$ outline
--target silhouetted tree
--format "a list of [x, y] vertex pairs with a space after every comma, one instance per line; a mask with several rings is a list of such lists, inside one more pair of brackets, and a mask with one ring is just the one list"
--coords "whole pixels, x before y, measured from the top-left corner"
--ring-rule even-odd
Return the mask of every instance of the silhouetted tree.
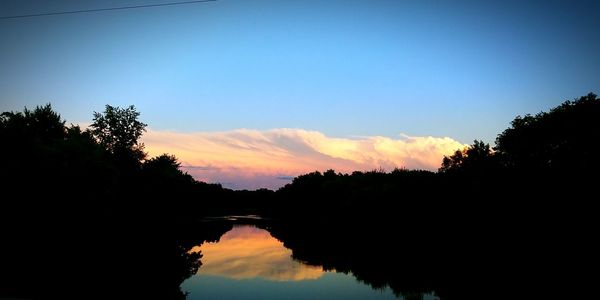
[[590, 93], [573, 101], [567, 101], [548, 112], [541, 112], [535, 115], [517, 116], [511, 123], [511, 127], [499, 134], [496, 140], [496, 149], [506, 167], [532, 170], [585, 169], [597, 171], [600, 164], [598, 157], [598, 149], [600, 144], [600, 100], [594, 93]]
[[191, 194], [195, 187], [196, 181], [188, 174], [179, 169], [180, 165], [175, 156], [164, 154], [145, 161], [142, 166], [142, 186], [147, 198], [146, 205], [150, 203], [149, 199], [161, 199], [152, 201], [159, 209], [158, 214], [166, 214], [166, 207], [173, 211], [177, 211], [181, 212], [186, 210], [187, 202], [191, 202], [192, 195]]
[[46, 142], [53, 139], [59, 139], [65, 136], [65, 121], [63, 121], [58, 113], [53, 111], [51, 105], [48, 104], [44, 106], [38, 106], [32, 110], [25, 108], [23, 112], [3, 112], [0, 116], [0, 127], [4, 134], [10, 135], [14, 138], [34, 140], [42, 140]]
[[187, 175], [179, 169], [180, 164], [175, 156], [167, 154], [162, 154], [162, 155], [155, 157], [144, 162], [143, 167], [144, 171], [148, 174], [151, 174], [155, 176], [159, 176], [163, 179], [174, 179]]
[[[146, 125], [136, 120], [139, 115], [132, 106], [124, 110], [108, 106], [104, 114], [96, 113], [92, 130], [83, 130], [78, 126], [65, 126], [65, 122], [49, 104], [31, 110], [26, 108], [21, 112], [3, 112], [0, 116], [0, 183], [5, 196], [0, 201], [0, 298], [8, 297], [39, 299], [75, 299], [92, 290], [89, 282], [103, 282], [103, 288], [85, 297], [92, 299], [120, 298], [185, 299], [179, 287], [182, 281], [196, 272], [200, 264], [200, 254], [188, 252], [192, 245], [183, 245], [181, 240], [190, 238], [179, 233], [186, 229], [179, 220], [184, 218], [167, 218], [169, 213], [186, 211], [187, 205], [210, 190], [215, 197], [224, 191], [221, 186], [201, 184], [179, 169], [179, 164], [174, 156], [163, 155], [147, 161], [142, 165], [140, 160], [144, 155], [139, 138]], [[39, 279], [31, 269], [63, 270], [50, 278]], [[197, 205], [192, 209], [187, 209], [196, 216], [203, 213], [203, 206]], [[52, 245], [40, 256], [38, 245]], [[131, 172], [131, 165], [138, 167], [139, 171]], [[153, 245], [141, 251], [150, 241]]]
[[94, 112], [93, 123], [90, 125], [92, 134], [104, 148], [120, 159], [131, 159], [138, 162], [144, 159], [146, 155], [143, 150], [145, 145], [138, 140], [144, 132], [147, 124], [143, 123], [138, 120], [140, 113], [136, 111], [134, 106], [132, 105], [124, 109], [107, 105], [103, 113]]
[[475, 140], [473, 144], [462, 150], [457, 150], [452, 156], [444, 156], [439, 172], [443, 173], [459, 171], [468, 172], [476, 172], [489, 171], [494, 165], [496, 161], [495, 160], [494, 154], [491, 149], [489, 144], [487, 144], [482, 141]]

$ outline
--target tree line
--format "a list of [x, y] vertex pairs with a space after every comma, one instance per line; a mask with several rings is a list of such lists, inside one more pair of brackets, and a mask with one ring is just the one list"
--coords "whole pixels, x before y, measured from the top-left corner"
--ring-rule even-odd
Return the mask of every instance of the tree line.
[[[518, 116], [511, 122], [511, 126], [498, 135], [494, 147], [478, 140], [464, 149], [457, 149], [452, 155], [444, 157], [437, 172], [418, 170], [397, 169], [387, 173], [382, 171], [358, 172], [343, 174], [330, 170], [323, 173], [317, 171], [296, 177], [292, 182], [276, 192], [285, 199], [297, 200], [298, 207], [335, 210], [357, 207], [361, 212], [377, 206], [396, 205], [424, 205], [428, 202], [443, 204], [443, 198], [455, 204], [463, 198], [486, 202], [498, 197], [509, 203], [523, 197], [522, 205], [529, 205], [544, 197], [561, 195], [567, 197], [586, 198], [585, 194], [593, 185], [600, 162], [598, 152], [600, 141], [600, 100], [595, 94], [591, 93], [571, 101], [567, 101], [549, 111], [532, 115]], [[321, 201], [316, 195], [322, 195], [327, 200]]]
[[[162, 213], [181, 207], [187, 207], [177, 213], [185, 213], [197, 207], [199, 213], [213, 202], [222, 201], [232, 205], [249, 206], [261, 206], [259, 197], [279, 202], [289, 198], [304, 198], [316, 192], [331, 200], [341, 199], [335, 204], [325, 201], [323, 206], [349, 207], [362, 197], [399, 193], [417, 196], [437, 191], [445, 193], [467, 189], [484, 190], [496, 185], [515, 186], [527, 191], [546, 181], [560, 181], [559, 186], [586, 183], [588, 173], [593, 174], [600, 164], [597, 153], [600, 134], [597, 128], [600, 111], [599, 98], [591, 93], [572, 101], [567, 101], [547, 112], [516, 117], [508, 128], [497, 136], [495, 147], [478, 140], [465, 149], [459, 149], [452, 155], [444, 157], [438, 172], [398, 169], [388, 173], [377, 171], [342, 174], [329, 170], [323, 173], [317, 171], [296, 177], [292, 183], [278, 190], [276, 196], [264, 190], [256, 192], [257, 198], [251, 191], [236, 192], [222, 188], [219, 184], [200, 183], [181, 170], [176, 157], [168, 153], [148, 159], [140, 139], [147, 125], [139, 120], [140, 113], [132, 106], [121, 108], [107, 105], [103, 113], [94, 112], [92, 125], [86, 129], [71, 124], [67, 126], [50, 104], [21, 112], [3, 112], [0, 117], [0, 137], [4, 145], [0, 151], [3, 166], [0, 179], [5, 186], [25, 188], [41, 205], [60, 205], [60, 201], [40, 201], [55, 194], [58, 199], [77, 198], [78, 205], [92, 204], [117, 214], [125, 209], [133, 210], [154, 208]], [[234, 202], [240, 198], [250, 198], [253, 204]], [[202, 201], [204, 207], [193, 206]], [[530, 184], [529, 188], [523, 183], [523, 179]], [[161, 197], [164, 201], [151, 201]], [[426, 188], [433, 185], [440, 188]]]

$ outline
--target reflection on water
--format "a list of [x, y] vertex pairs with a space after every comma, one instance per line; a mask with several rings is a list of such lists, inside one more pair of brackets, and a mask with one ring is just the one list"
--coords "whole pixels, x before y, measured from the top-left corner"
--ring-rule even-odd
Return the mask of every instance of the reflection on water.
[[202, 299], [398, 299], [389, 288], [375, 290], [364, 284], [359, 282], [351, 275], [340, 273], [323, 271], [322, 267], [306, 265], [292, 259], [292, 252], [283, 246], [283, 243], [271, 236], [268, 231], [251, 226], [236, 226], [230, 231], [223, 235], [217, 243], [207, 243], [196, 247], [191, 251], [202, 251], [202, 265], [198, 273], [187, 280], [182, 285], [182, 290], [189, 292], [187, 300]]
[[207, 217], [203, 218], [203, 221], [231, 221], [250, 220], [262, 220], [266, 219], [258, 215], [228, 215], [226, 216], [219, 216]]
[[201, 251], [203, 255], [201, 274], [219, 276], [236, 279], [244, 279], [259, 278], [276, 281], [294, 281], [319, 278], [323, 274], [322, 267], [304, 265], [291, 259], [292, 251], [284, 247], [283, 243], [272, 237], [268, 231], [251, 226], [237, 226], [222, 236], [218, 243], [206, 243], [201, 246], [194, 247], [192, 251]]

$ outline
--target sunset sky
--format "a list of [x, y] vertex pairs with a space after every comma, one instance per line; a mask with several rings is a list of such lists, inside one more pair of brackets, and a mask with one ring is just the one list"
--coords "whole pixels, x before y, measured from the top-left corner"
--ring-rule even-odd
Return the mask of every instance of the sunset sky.
[[[491, 143], [516, 115], [547, 110], [563, 101], [600, 90], [600, 35], [598, 31], [599, 1], [335, 1], [220, 0], [213, 2], [165, 7], [0, 20], [0, 111], [17, 110], [50, 102], [68, 123], [90, 124], [93, 111], [103, 111], [105, 103], [118, 106], [135, 105], [149, 129], [143, 139], [151, 156], [167, 152], [179, 157], [185, 170], [197, 178], [233, 188], [278, 188], [300, 173], [332, 168], [344, 172], [401, 167], [436, 170], [443, 156], [479, 138]], [[0, 0], [0, 18], [5, 16], [172, 2], [168, 0], [55, 0]]]

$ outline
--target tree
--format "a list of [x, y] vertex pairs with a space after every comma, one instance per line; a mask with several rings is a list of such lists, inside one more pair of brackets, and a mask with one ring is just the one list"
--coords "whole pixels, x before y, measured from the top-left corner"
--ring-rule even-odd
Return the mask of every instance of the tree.
[[496, 149], [505, 165], [512, 168], [535, 170], [583, 169], [596, 170], [600, 165], [597, 154], [600, 138], [600, 99], [594, 93], [590, 93], [573, 101], [567, 101], [547, 112], [543, 112], [533, 115], [517, 116], [511, 123], [511, 127], [499, 134], [496, 141]]
[[464, 171], [485, 170], [489, 170], [493, 165], [495, 163], [494, 154], [491, 150], [490, 145], [486, 144], [482, 141], [475, 140], [472, 145], [463, 150], [458, 150], [452, 155], [450, 157], [444, 156], [442, 163], [442, 167], [438, 170], [441, 172]]
[[188, 174], [180, 170], [180, 164], [174, 155], [164, 154], [145, 161], [143, 165], [143, 171], [148, 176], [150, 181], [155, 181], [157, 182], [152, 184], [158, 184], [173, 183], [177, 182], [182, 183], [187, 183], [191, 184], [195, 180]]
[[10, 133], [14, 138], [21, 139], [40, 139], [44, 141], [48, 141], [54, 139], [60, 139], [64, 137], [66, 133], [65, 125], [65, 121], [61, 119], [60, 115], [52, 109], [51, 104], [47, 104], [43, 106], [37, 106], [32, 110], [25, 108], [23, 112], [5, 112], [0, 115], [0, 130], [5, 134]]
[[[182, 172], [179, 170], [180, 164], [177, 159], [174, 155], [170, 155], [166, 153], [148, 160], [144, 164], [144, 169], [147, 171], [151, 171], [163, 173], [177, 173]], [[175, 176], [170, 176], [173, 177]]]
[[143, 151], [145, 145], [138, 140], [145, 130], [146, 124], [139, 121], [138, 118], [140, 114], [133, 105], [123, 109], [123, 108], [107, 105], [103, 113], [94, 112], [93, 124], [90, 125], [92, 134], [104, 148], [120, 159], [132, 159], [139, 163], [146, 155]]

